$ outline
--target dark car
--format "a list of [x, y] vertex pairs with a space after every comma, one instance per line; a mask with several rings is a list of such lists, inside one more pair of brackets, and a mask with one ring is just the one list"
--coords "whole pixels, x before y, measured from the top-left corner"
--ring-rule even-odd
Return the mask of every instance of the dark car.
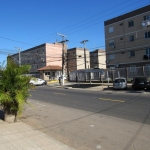
[[142, 76], [138, 77], [134, 77], [132, 81], [133, 83], [132, 82], [132, 87], [134, 90], [139, 89], [146, 89], [144, 88], [149, 89], [150, 89], [150, 81], [148, 81], [148, 79], [146, 77]]

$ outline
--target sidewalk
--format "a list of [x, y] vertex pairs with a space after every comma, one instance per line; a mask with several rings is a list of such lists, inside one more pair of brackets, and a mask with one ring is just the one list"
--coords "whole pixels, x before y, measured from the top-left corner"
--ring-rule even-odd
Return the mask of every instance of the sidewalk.
[[36, 130], [30, 126], [24, 123], [19, 121], [15, 123], [10, 123], [12, 124], [7, 123], [2, 120], [0, 120], [0, 150], [73, 150], [73, 148], [69, 147], [66, 145], [58, 141], [42, 132], [41, 132], [38, 130]]
[[92, 91], [96, 91], [111, 92], [127, 93], [143, 93], [150, 94], [150, 90], [136, 90], [136, 91], [132, 89], [131, 84], [128, 84], [127, 87], [128, 87], [127, 90], [114, 90], [113, 88], [113, 84], [111, 83], [107, 84], [109, 83], [90, 83], [92, 84], [88, 83], [80, 82], [81, 83], [71, 82], [66, 81], [64, 84], [64, 86], [59, 85], [59, 83], [57, 82], [55, 82], [47, 84], [48, 86], [53, 87], [59, 88], [70, 89], [86, 90]]

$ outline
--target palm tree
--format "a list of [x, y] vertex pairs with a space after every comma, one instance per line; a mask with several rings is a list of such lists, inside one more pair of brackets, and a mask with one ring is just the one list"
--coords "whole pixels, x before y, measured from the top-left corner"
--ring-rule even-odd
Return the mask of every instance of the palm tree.
[[29, 89], [31, 89], [31, 85], [29, 84], [30, 78], [31, 77], [24, 75], [29, 72], [30, 66], [26, 65], [19, 66], [12, 60], [10, 56], [9, 56], [7, 60], [7, 64], [5, 68], [1, 68], [3, 67], [1, 65], [0, 72], [0, 104], [3, 108], [5, 116], [6, 115], [14, 115], [15, 117], [14, 122], [15, 122], [18, 115], [22, 113], [23, 107], [26, 102], [27, 104], [27, 98], [29, 95]]

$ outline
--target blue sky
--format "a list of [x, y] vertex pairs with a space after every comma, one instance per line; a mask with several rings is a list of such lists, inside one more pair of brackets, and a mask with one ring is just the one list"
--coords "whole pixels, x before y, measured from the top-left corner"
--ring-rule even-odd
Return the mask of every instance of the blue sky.
[[57, 32], [66, 35], [68, 40], [68, 48], [79, 47], [84, 47], [79, 43], [83, 40], [90, 40], [85, 46], [91, 51], [98, 48], [105, 49], [104, 30], [104, 21], [109, 19], [120, 15], [125, 13], [150, 4], [150, 0], [94, 0], [0, 0], [0, 62], [7, 59], [6, 58], [9, 52], [10, 54], [18, 52], [15, 47], [20, 47], [24, 50], [45, 43], [53, 43], [57, 41], [61, 41], [61, 37], [56, 34]]

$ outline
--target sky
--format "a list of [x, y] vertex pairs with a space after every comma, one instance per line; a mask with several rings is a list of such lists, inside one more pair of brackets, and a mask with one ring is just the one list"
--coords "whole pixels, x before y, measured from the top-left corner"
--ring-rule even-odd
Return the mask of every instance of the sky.
[[68, 48], [80, 47], [84, 47], [81, 41], [88, 40], [86, 44], [86, 48], [92, 51], [99, 48], [101, 49], [105, 49], [104, 21], [123, 14], [145, 6], [150, 4], [150, 0], [0, 0], [0, 63], [6, 60], [8, 54], [13, 54], [18, 52], [17, 48], [21, 48], [22, 51], [39, 45], [45, 43], [52, 43], [61, 41], [63, 39], [56, 34], [59, 33], [65, 35], [67, 40]]

